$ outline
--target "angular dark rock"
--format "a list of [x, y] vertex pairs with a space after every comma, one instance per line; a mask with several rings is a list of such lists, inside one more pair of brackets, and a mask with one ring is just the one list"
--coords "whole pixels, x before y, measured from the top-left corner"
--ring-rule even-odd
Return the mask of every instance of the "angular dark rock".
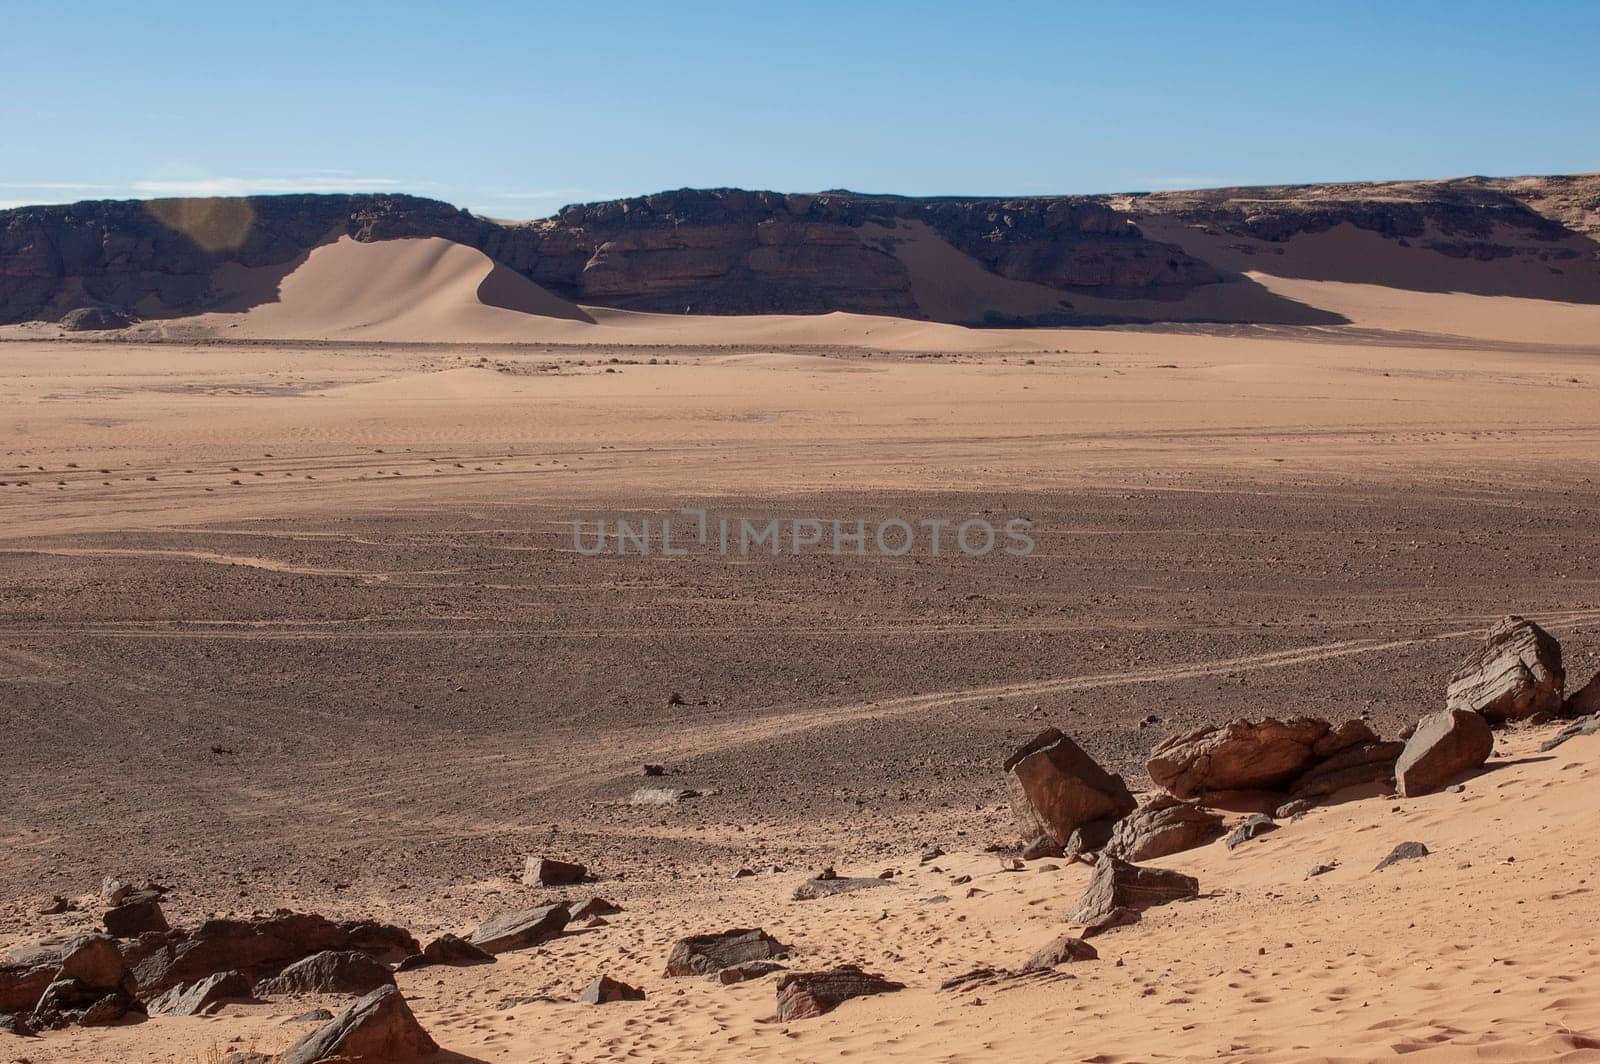
[[843, 965], [825, 972], [785, 973], [776, 983], [777, 1019], [785, 1022], [821, 1016], [835, 1009], [847, 999], [903, 990], [905, 985], [864, 971], [856, 965]]
[[295, 1023], [322, 1022], [333, 1019], [334, 1014], [325, 1008], [317, 1008], [296, 1015], [286, 1020], [285, 1024]]
[[721, 933], [690, 936], [678, 941], [671, 951], [664, 973], [668, 976], [706, 975], [751, 961], [782, 959], [787, 955], [787, 948], [761, 929], [732, 929]]
[[1024, 971], [1051, 968], [1067, 963], [1098, 959], [1098, 951], [1091, 945], [1078, 937], [1070, 935], [1062, 935], [1037, 951], [1025, 961], [1022, 967]]
[[419, 1024], [399, 990], [391, 985], [373, 991], [352, 1004], [322, 1026], [299, 1039], [282, 1055], [281, 1064], [310, 1064], [336, 1058], [342, 1064], [417, 1064], [435, 1059], [439, 1048]]
[[560, 935], [570, 920], [570, 913], [565, 903], [558, 902], [542, 907], [497, 915], [485, 921], [469, 934], [467, 941], [488, 953], [495, 954], [535, 946]]
[[57, 1029], [73, 1024], [84, 1026], [105, 1026], [116, 1022], [131, 1012], [145, 1011], [127, 987], [108, 988], [91, 986], [75, 978], [59, 978], [47, 986], [35, 1007], [29, 1020], [32, 1026], [40, 1030]]
[[147, 932], [163, 932], [171, 930], [159, 903], [159, 895], [152, 892], [130, 895], [126, 900], [105, 912], [102, 919], [107, 932], [117, 938], [133, 938]]
[[1203, 727], [1165, 740], [1153, 750], [1147, 766], [1151, 779], [1174, 796], [1187, 799], [1208, 791], [1281, 790], [1316, 762], [1315, 746], [1333, 730], [1327, 721], [1311, 718], [1284, 720], [1269, 718], [1258, 721], [1236, 720], [1223, 725]]
[[582, 920], [598, 916], [607, 916], [622, 912], [622, 907], [602, 897], [596, 896], [588, 899], [581, 905], [571, 910], [571, 919], [575, 921]]
[[1374, 871], [1382, 870], [1392, 866], [1402, 861], [1419, 859], [1428, 856], [1430, 852], [1424, 844], [1412, 841], [1399, 844], [1375, 867]]
[[468, 966], [496, 962], [495, 956], [456, 935], [447, 933], [429, 942], [421, 952], [401, 960], [399, 970], [408, 971], [430, 966]]
[[1411, 797], [1434, 793], [1458, 781], [1482, 765], [1493, 751], [1494, 738], [1488, 721], [1477, 712], [1466, 709], [1447, 709], [1423, 718], [1404, 747], [1395, 766], [1395, 775], [1400, 794]]
[[1224, 822], [1220, 815], [1166, 795], [1160, 795], [1117, 823], [1104, 852], [1127, 861], [1149, 860], [1205, 845], [1224, 833]]
[[1225, 843], [1230, 851], [1249, 841], [1276, 830], [1278, 826], [1272, 817], [1262, 814], [1254, 814], [1238, 825], [1228, 836]]
[[1069, 922], [1095, 925], [1121, 908], [1137, 912], [1156, 906], [1197, 896], [1199, 891], [1198, 881], [1194, 878], [1172, 870], [1134, 865], [1102, 853], [1097, 861], [1090, 882], [1067, 917]]
[[108, 994], [133, 992], [135, 984], [113, 940], [102, 934], [76, 933], [47, 938], [14, 948], [0, 958], [0, 1014], [33, 1013], [50, 987], [57, 982], [66, 984], [57, 997], [74, 988], [81, 1008]]
[[1579, 717], [1600, 714], [1600, 674], [1597, 674], [1581, 689], [1569, 697], [1563, 709], [1564, 716]]
[[21, 1037], [31, 1037], [37, 1033], [28, 1015], [23, 1013], [0, 1013], [0, 1033], [5, 1033]]
[[251, 999], [254, 995], [249, 981], [241, 972], [229, 971], [212, 975], [194, 983], [170, 989], [149, 1002], [148, 1011], [150, 1015], [192, 1016], [213, 1011], [225, 1002]]
[[378, 959], [397, 959], [421, 949], [405, 930], [367, 920], [336, 923], [319, 915], [281, 911], [245, 920], [212, 918], [193, 929], [177, 929], [164, 933], [148, 933], [121, 943], [121, 953], [137, 980], [141, 998], [148, 1000], [176, 986], [192, 983], [218, 972], [238, 970], [254, 982], [272, 976], [291, 963], [324, 950], [350, 950], [361, 944]]
[[537, 886], [559, 886], [575, 884], [582, 881], [588, 872], [584, 865], [542, 857], [530, 856], [526, 858], [521, 880], [524, 885]]
[[1065, 847], [1074, 830], [1093, 821], [1114, 821], [1135, 810], [1137, 803], [1120, 777], [1108, 772], [1058, 729], [1048, 728], [1003, 761], [1008, 799], [1022, 840], [1026, 843], [1045, 835]]
[[1553, 749], [1573, 738], [1600, 733], [1600, 712], [1570, 722], [1548, 740], [1541, 744], [1540, 749], [1543, 753]]
[[1446, 695], [1446, 709], [1477, 711], [1492, 723], [1542, 714], [1558, 715], [1564, 704], [1565, 673], [1559, 641], [1536, 624], [1516, 616], [1505, 618], [1488, 632], [1483, 643], [1458, 665], [1449, 680]]
[[1318, 799], [1308, 797], [1289, 800], [1270, 814], [1275, 820], [1291, 820], [1300, 818], [1320, 804]]
[[644, 1001], [646, 996], [645, 992], [641, 989], [603, 975], [597, 978], [578, 994], [576, 999], [579, 1003], [595, 1005], [621, 1001]]
[[394, 978], [388, 967], [360, 951], [324, 951], [295, 962], [278, 974], [257, 984], [256, 991], [260, 996], [275, 996], [302, 993], [323, 993], [365, 995], [383, 986], [394, 985]]
[[1394, 765], [1405, 746], [1401, 742], [1361, 741], [1346, 747], [1316, 764], [1295, 780], [1290, 791], [1291, 800], [1326, 797], [1355, 787], [1375, 787], [1387, 793], [1394, 783]]

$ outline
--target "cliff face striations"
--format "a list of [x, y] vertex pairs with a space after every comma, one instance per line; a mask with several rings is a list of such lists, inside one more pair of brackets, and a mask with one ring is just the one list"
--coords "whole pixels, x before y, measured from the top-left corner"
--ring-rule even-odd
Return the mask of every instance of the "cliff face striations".
[[[1476, 263], [1516, 262], [1527, 267], [1514, 283], [1484, 274], [1483, 291], [1600, 303], [1600, 177], [1564, 177], [1236, 189], [1091, 197], [909, 198], [837, 192], [804, 195], [734, 190], [687, 190], [566, 208], [552, 218], [528, 223], [498, 223], [436, 201], [400, 195], [299, 195], [220, 199], [91, 202], [0, 211], [0, 323], [58, 319], [87, 306], [148, 318], [174, 317], [218, 308], [221, 295], [213, 277], [221, 266], [290, 268], [312, 249], [344, 235], [363, 241], [439, 236], [475, 248], [561, 297], [585, 304], [658, 312], [716, 314], [858, 312], [993, 325], [1182, 320], [1316, 321], [1289, 300], [1201, 298], [1255, 287], [1247, 273], [1302, 237], [1353, 232], [1376, 247]], [[1315, 254], [1298, 254], [1295, 276], [1321, 276]], [[1359, 261], [1326, 272], [1331, 279], [1361, 280]], [[1476, 291], [1475, 282], [1455, 274], [1450, 284]]]

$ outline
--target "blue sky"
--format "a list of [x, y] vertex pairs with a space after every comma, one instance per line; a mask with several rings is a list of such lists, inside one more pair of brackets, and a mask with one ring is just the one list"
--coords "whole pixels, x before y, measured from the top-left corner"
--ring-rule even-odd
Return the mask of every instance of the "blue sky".
[[1600, 170], [1600, 2], [1580, 0], [1510, 3], [1046, 3], [593, 3], [136, 3], [0, 0], [0, 206], [91, 198], [288, 191], [396, 190], [434, 196], [497, 217], [544, 217], [563, 204], [690, 186], [949, 194], [1075, 193], [1242, 184]]

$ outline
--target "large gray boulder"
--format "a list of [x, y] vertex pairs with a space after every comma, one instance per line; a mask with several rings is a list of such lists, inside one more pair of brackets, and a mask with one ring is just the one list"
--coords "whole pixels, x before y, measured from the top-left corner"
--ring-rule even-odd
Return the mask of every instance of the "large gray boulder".
[[1487, 633], [1483, 644], [1459, 664], [1449, 679], [1446, 695], [1446, 708], [1476, 711], [1493, 723], [1562, 711], [1564, 700], [1565, 673], [1560, 642], [1536, 624], [1516, 616], [1504, 618]]
[[1494, 738], [1487, 720], [1477, 712], [1459, 708], [1445, 710], [1423, 718], [1407, 742], [1395, 766], [1396, 783], [1402, 796], [1414, 797], [1440, 791], [1481, 766], [1493, 752]]
[[1046, 836], [1064, 848], [1078, 828], [1096, 821], [1112, 822], [1132, 812], [1138, 805], [1121, 777], [1106, 771], [1061, 731], [1050, 727], [1003, 761], [1008, 799], [1024, 845]]
[[388, 967], [361, 951], [323, 951], [289, 965], [279, 974], [258, 984], [255, 991], [262, 996], [271, 996], [304, 993], [318, 993], [364, 995], [383, 986], [394, 985], [394, 978]]

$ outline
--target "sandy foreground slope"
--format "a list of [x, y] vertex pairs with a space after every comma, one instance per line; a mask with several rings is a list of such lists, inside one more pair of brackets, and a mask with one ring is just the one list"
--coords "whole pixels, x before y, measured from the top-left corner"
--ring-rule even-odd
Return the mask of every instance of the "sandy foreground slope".
[[[1150, 911], [1141, 924], [1096, 937], [1099, 959], [1063, 966], [1053, 975], [939, 991], [940, 981], [979, 966], [1014, 967], [1055, 935], [1089, 874], [1085, 865], [1046, 859], [1014, 872], [982, 852], [952, 853], [923, 864], [909, 851], [886, 863], [903, 873], [875, 890], [810, 903], [788, 900], [798, 872], [729, 881], [714, 900], [630, 908], [599, 927], [476, 969], [432, 969], [398, 979], [425, 1026], [458, 1060], [1076, 1060], [1105, 1062], [1184, 1059], [1291, 1061], [1600, 1059], [1600, 947], [1593, 930], [1600, 737], [1577, 738], [1545, 755], [1536, 750], [1547, 729], [1504, 737], [1487, 769], [1455, 792], [1415, 800], [1371, 799], [1320, 809], [1230, 853], [1219, 843], [1154, 863], [1198, 876], [1202, 897]], [[851, 1002], [822, 1019], [776, 1024], [771, 977], [730, 987], [660, 974], [670, 944], [686, 931], [759, 925], [793, 946], [796, 969], [855, 963], [908, 983], [904, 992]], [[278, 1051], [306, 1027], [285, 1020], [320, 1002], [308, 999], [229, 1007], [209, 1019], [159, 1019], [115, 1030], [60, 1033], [24, 1049], [30, 1060], [202, 1060], [217, 1047]], [[566, 1001], [602, 971], [646, 989], [647, 1001], [592, 1007]], [[1375, 872], [1381, 857], [1400, 841], [1423, 841], [1431, 856]]]
[[[0, 945], [84, 921], [35, 915], [41, 896], [90, 892], [106, 871], [173, 882], [175, 921], [282, 906], [401, 921], [422, 937], [554, 895], [512, 881], [522, 854], [552, 849], [590, 864], [625, 911], [600, 927], [479, 969], [435, 969], [399, 978], [420, 1019], [457, 1060], [1600, 1059], [1600, 950], [1592, 931], [1600, 738], [1537, 753], [1544, 731], [1513, 733], [1463, 792], [1324, 808], [1232, 853], [1217, 845], [1160, 862], [1199, 876], [1204, 895], [1095, 940], [1102, 957], [1043, 978], [939, 993], [939, 981], [978, 965], [1013, 966], [1057, 933], [1089, 870], [1057, 860], [1010, 872], [983, 845], [1010, 840], [996, 766], [1021, 737], [1057, 722], [1138, 786], [1143, 755], [1168, 729], [1249, 713], [1371, 714], [1387, 734], [1440, 704], [1443, 676], [1490, 619], [1513, 610], [1541, 618], [1564, 640], [1575, 683], [1600, 668], [1600, 307], [1253, 272], [1263, 290], [1347, 315], [1350, 326], [986, 331], [857, 315], [707, 319], [574, 308], [444, 241], [320, 247], [290, 274], [230, 280], [277, 286], [278, 300], [96, 341], [61, 340], [53, 326], [0, 329], [0, 709]], [[1034, 514], [1042, 550], [1029, 562], [577, 559], [563, 535], [575, 515], [670, 512], [689, 503], [754, 514]], [[856, 961], [910, 987], [801, 1024], [772, 1024], [772, 979], [735, 987], [660, 977], [667, 949], [679, 935], [756, 923], [794, 945], [796, 968]], [[0, 1061], [199, 1061], [221, 1048], [283, 1049], [304, 1027], [282, 1022], [320, 1001], [276, 1001], [211, 1016], [0, 1042]], [[654, 759], [720, 796], [645, 816], [620, 802]], [[807, 904], [788, 900], [799, 880], [830, 861], [846, 874], [905, 873], [875, 891]], [[647, 1002], [587, 1008], [565, 1000], [602, 971], [647, 989]], [[1370, 869], [1395, 843], [1416, 839], [1434, 855], [1378, 874]], [[942, 250], [904, 232], [938, 300]], [[924, 866], [917, 852], [937, 841], [952, 854]]]

